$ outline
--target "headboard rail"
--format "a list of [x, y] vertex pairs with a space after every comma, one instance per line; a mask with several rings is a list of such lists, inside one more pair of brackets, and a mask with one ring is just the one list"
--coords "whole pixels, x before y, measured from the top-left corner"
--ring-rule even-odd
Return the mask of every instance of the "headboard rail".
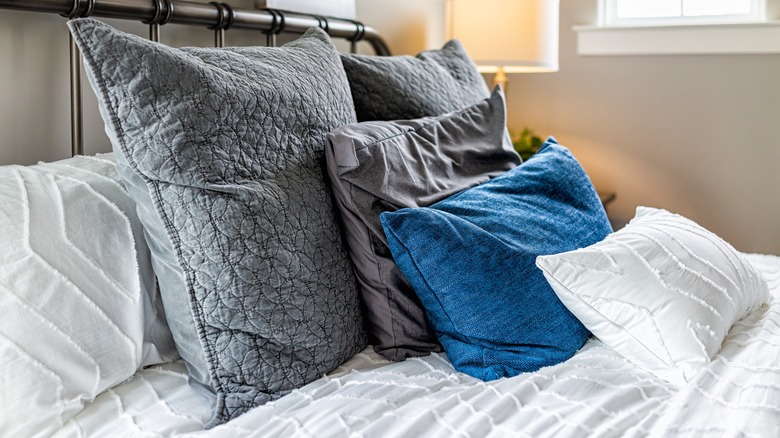
[[[260, 10], [235, 8], [226, 3], [204, 3], [175, 0], [0, 0], [0, 8], [24, 11], [55, 13], [66, 16], [73, 10], [74, 1], [79, 5], [73, 16], [84, 16], [90, 4], [94, 3], [90, 16], [97, 17], [123, 19], [153, 23], [156, 17], [170, 15], [168, 22], [172, 23], [217, 28], [224, 20], [224, 9], [232, 10], [232, 19], [231, 28], [253, 29], [269, 33], [302, 33], [310, 27], [322, 27], [333, 37], [351, 40], [364, 40], [371, 45], [377, 55], [389, 55], [390, 51], [376, 30], [355, 21], [331, 17], [309, 16], [304, 14], [273, 10]], [[280, 23], [279, 14], [283, 16], [284, 29], [279, 29]], [[158, 14], [158, 3], [162, 3], [162, 12]], [[170, 5], [173, 12], [168, 12]]]
[[[140, 21], [150, 26], [150, 40], [159, 41], [161, 25], [172, 23], [207, 27], [215, 31], [215, 46], [223, 47], [225, 39], [225, 31], [230, 28], [258, 30], [267, 35], [267, 45], [276, 45], [276, 35], [280, 33], [300, 34], [310, 27], [321, 27], [332, 37], [346, 39], [352, 43], [352, 51], [356, 51], [356, 43], [361, 40], [369, 43], [377, 55], [391, 55], [388, 46], [375, 30], [357, 21], [267, 9], [263, 10], [238, 9], [221, 2], [202, 3], [176, 0], [0, 0], [0, 8], [13, 10], [59, 14], [69, 19], [89, 16]], [[73, 155], [83, 154], [81, 87], [81, 58], [72, 38], [70, 42], [71, 106], [71, 139]]]

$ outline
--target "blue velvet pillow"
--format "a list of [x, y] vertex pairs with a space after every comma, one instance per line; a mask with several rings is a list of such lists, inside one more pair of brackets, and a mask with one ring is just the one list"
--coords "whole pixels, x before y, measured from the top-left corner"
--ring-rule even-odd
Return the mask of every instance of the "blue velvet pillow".
[[418, 295], [450, 360], [457, 370], [484, 380], [511, 376], [561, 362], [572, 356], [589, 337], [589, 332], [562, 304], [535, 264], [536, 257], [585, 247], [604, 239], [612, 230], [598, 196], [587, 175], [569, 151], [552, 138], [526, 163], [488, 182], [461, 192], [426, 208], [409, 208], [381, 214], [381, 220], [394, 259]]

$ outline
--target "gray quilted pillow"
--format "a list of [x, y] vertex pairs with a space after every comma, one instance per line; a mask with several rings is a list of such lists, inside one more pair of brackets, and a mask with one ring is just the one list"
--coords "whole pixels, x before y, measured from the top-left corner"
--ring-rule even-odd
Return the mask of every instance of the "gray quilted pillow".
[[442, 115], [477, 103], [490, 95], [489, 89], [480, 73], [460, 42], [455, 39], [445, 44], [442, 49], [423, 51], [415, 57], [409, 56], [376, 57], [372, 56], [342, 54], [341, 59], [348, 78], [356, 110], [358, 121], [413, 119], [417, 118]]
[[511, 145], [505, 142], [505, 106], [503, 93], [497, 88], [491, 97], [465, 109], [438, 117], [398, 121], [374, 121], [344, 126], [328, 134], [326, 153], [328, 169], [357, 276], [359, 288], [365, 304], [367, 325], [375, 350], [390, 360], [402, 360], [408, 357], [426, 355], [441, 348], [418, 297], [393, 260], [379, 217], [382, 212], [412, 207], [428, 206], [449, 196], [502, 174], [518, 165], [522, 161]]
[[366, 346], [352, 266], [343, 247], [328, 192], [321, 171], [325, 135], [329, 130], [354, 121], [354, 112], [347, 83], [337, 53], [326, 34], [317, 28], [281, 48], [175, 49], [119, 32], [95, 20], [74, 20], [68, 24], [83, 54], [119, 164], [120, 172], [137, 202], [154, 260], [166, 312], [178, 348], [194, 380], [214, 401], [214, 414], [207, 428], [228, 421], [253, 407], [276, 398], [323, 375]]

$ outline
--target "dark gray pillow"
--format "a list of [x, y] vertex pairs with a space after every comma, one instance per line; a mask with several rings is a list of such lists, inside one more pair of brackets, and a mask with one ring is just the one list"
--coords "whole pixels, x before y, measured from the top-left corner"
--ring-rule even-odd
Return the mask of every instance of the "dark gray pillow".
[[490, 93], [483, 78], [460, 42], [456, 40], [448, 41], [440, 50], [423, 51], [415, 57], [409, 56], [382, 57], [358, 55], [342, 54], [341, 59], [348, 78], [355, 106], [358, 121], [414, 119], [424, 117], [437, 116], [464, 108], [488, 97]]
[[342, 242], [321, 168], [326, 132], [355, 120], [348, 86], [336, 51], [326, 34], [317, 28], [281, 48], [174, 49], [122, 33], [94, 20], [76, 20], [68, 23], [84, 56], [119, 163], [120, 172], [137, 201], [152, 252], [167, 315], [178, 348], [194, 379], [214, 400], [214, 414], [207, 428], [227, 421], [257, 405], [272, 400], [315, 379], [339, 365], [366, 345], [353, 271]]
[[380, 213], [407, 207], [428, 206], [453, 194], [499, 175], [519, 164], [522, 160], [505, 140], [505, 106], [502, 92], [497, 87], [491, 97], [463, 110], [438, 117], [394, 122], [366, 122], [342, 127], [330, 133], [326, 147], [327, 166], [358, 280], [359, 289], [364, 300], [367, 325], [376, 351], [391, 360], [402, 360], [408, 357], [424, 355], [441, 349], [418, 298], [393, 261], [379, 218]]

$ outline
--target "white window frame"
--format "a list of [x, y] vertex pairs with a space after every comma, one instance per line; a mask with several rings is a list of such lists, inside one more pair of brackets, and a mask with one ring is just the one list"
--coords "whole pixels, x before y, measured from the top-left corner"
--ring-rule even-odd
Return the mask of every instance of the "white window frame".
[[746, 23], [766, 22], [766, 0], [751, 0], [751, 14], [729, 15], [680, 16], [664, 17], [630, 18], [619, 17], [617, 14], [617, 4], [619, 0], [599, 0], [599, 9], [600, 25], [605, 26], [643, 26], [676, 25], [713, 24]]
[[584, 56], [613, 55], [679, 55], [702, 54], [780, 54], [780, 21], [774, 20], [775, 16], [780, 17], [780, 0], [754, 0], [754, 5], [758, 7], [750, 17], [742, 16], [678, 17], [626, 19], [613, 20], [616, 0], [599, 0], [599, 19], [598, 24], [573, 26], [577, 33], [578, 53]]

